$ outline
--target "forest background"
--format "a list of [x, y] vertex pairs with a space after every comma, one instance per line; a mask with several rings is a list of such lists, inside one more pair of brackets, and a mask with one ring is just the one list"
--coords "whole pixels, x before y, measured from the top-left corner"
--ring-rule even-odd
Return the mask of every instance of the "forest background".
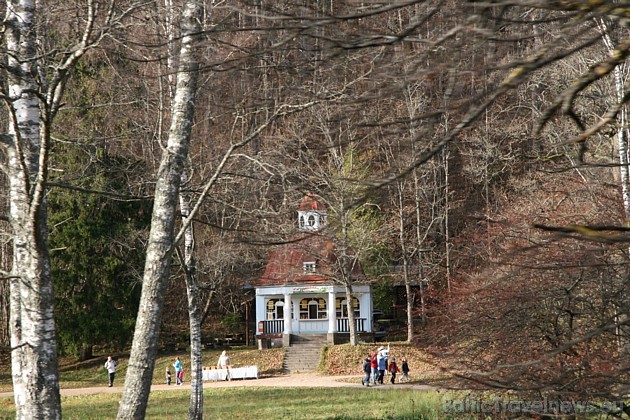
[[[94, 3], [54, 2], [39, 16], [37, 58], [43, 73], [38, 89], [63, 76], [63, 102], [39, 93], [48, 130], [44, 186], [47, 208], [46, 225], [59, 353], [89, 357], [94, 348], [128, 349], [136, 326], [147, 250], [162, 157], [176, 121], [178, 76], [194, 73], [194, 118], [190, 120], [190, 148], [182, 158], [177, 226], [186, 245], [169, 264], [170, 278], [160, 325], [162, 341], [187, 339], [191, 278], [199, 289], [199, 319], [204, 330], [239, 322], [247, 298], [243, 286], [257, 277], [272, 246], [286, 241], [294, 231], [296, 203], [307, 193], [317, 193], [326, 203], [334, 233], [358, 255], [369, 278], [382, 291], [394, 284], [406, 286], [410, 326], [407, 337], [441, 358], [462, 378], [505, 389], [618, 398], [628, 393], [628, 215], [630, 210], [626, 110], [628, 8], [619, 2], [454, 1], [330, 2], [201, 1]], [[6, 112], [0, 121], [3, 130], [0, 217], [3, 279], [0, 283], [0, 345], [10, 346], [11, 280], [16, 274], [16, 217], [10, 212], [11, 180], [10, 128], [17, 113]], [[182, 69], [182, 49], [189, 34], [193, 39], [195, 69]], [[16, 103], [4, 75], [2, 97], [10, 111]], [[189, 2], [195, 5], [188, 33], [181, 29]], [[77, 45], [82, 45], [81, 58], [61, 67]], [[377, 305], [389, 311], [393, 296], [383, 293]], [[11, 74], [11, 54], [5, 51], [4, 74]], [[8, 1], [2, 8], [8, 17], [13, 6]], [[85, 22], [93, 24], [86, 38]]]

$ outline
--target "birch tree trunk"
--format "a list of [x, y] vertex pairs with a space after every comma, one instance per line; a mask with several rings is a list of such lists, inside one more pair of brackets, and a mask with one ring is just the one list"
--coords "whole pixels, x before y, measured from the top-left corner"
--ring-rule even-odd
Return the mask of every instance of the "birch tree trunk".
[[413, 310], [414, 294], [412, 293], [409, 269], [409, 262], [410, 258], [408, 252], [405, 235], [404, 210], [405, 210], [404, 203], [405, 185], [404, 181], [398, 181], [396, 184], [398, 211], [398, 233], [399, 245], [401, 249], [401, 253], [403, 266], [403, 277], [406, 295], [407, 319], [407, 341], [412, 342], [414, 337], [413, 318]]
[[[60, 107], [66, 85], [72, 71], [88, 50], [100, 43], [119, 22], [141, 9], [146, 3], [132, 3], [120, 10], [110, 3], [110, 9], [103, 9], [95, 2], [87, 2], [83, 15], [77, 27], [84, 28], [76, 41], [66, 39], [59, 41], [63, 46], [52, 45], [48, 51], [37, 50], [56, 43], [57, 39], [39, 39], [45, 36], [39, 33], [43, 13], [37, 0], [14, 0], [6, 2], [6, 13], [3, 27], [5, 36], [6, 77], [0, 78], [4, 95], [0, 96], [6, 105], [8, 134], [0, 137], [0, 143], [4, 150], [2, 170], [7, 176], [9, 184], [9, 220], [13, 245], [12, 265], [6, 275], [10, 280], [10, 331], [12, 376], [16, 406], [16, 418], [61, 419], [61, 410], [57, 367], [58, 363], [54, 316], [54, 301], [48, 245], [46, 191], [52, 122]], [[96, 29], [97, 22], [103, 25]]]
[[[189, 408], [189, 419], [203, 419], [203, 388], [202, 365], [201, 321], [200, 294], [196, 274], [196, 265], [194, 257], [194, 234], [192, 222], [186, 220], [191, 216], [190, 206], [191, 200], [190, 194], [180, 192], [179, 198], [184, 237], [184, 246], [183, 253], [177, 248], [179, 259], [184, 271], [188, 302], [190, 337], [191, 365], [190, 369], [191, 385], [191, 392]], [[176, 90], [176, 49], [179, 39], [176, 10], [173, 6], [173, 0], [164, 0], [164, 25], [168, 48], [166, 69], [169, 104], [173, 104]], [[180, 185], [185, 186], [189, 181], [186, 168], [183, 170]]]
[[[187, 193], [182, 192], [180, 195], [180, 205], [182, 220], [187, 221], [184, 232], [184, 248], [183, 255], [180, 255], [180, 259], [184, 268], [188, 303], [190, 333], [191, 363], [191, 392], [189, 410], [189, 419], [203, 419], [203, 391], [202, 362], [201, 321], [200, 294], [196, 274], [196, 265], [194, 255], [194, 234], [192, 222], [187, 220], [190, 216], [190, 199]], [[182, 176], [182, 185], [187, 184], [187, 177], [185, 173]]]
[[[351, 283], [346, 283], [345, 286], [346, 303], [347, 307], [350, 338], [350, 345], [355, 346], [357, 343], [356, 320], [353, 304], [352, 285]], [[334, 301], [332, 304], [335, 305]]]
[[125, 385], [118, 413], [118, 419], [131, 419], [144, 418], [152, 380], [165, 292], [169, 280], [172, 255], [175, 246], [174, 231], [181, 178], [185, 160], [188, 154], [193, 118], [199, 64], [196, 58], [196, 42], [200, 34], [200, 24], [201, 8], [199, 0], [192, 0], [185, 3], [182, 16], [181, 27], [182, 40], [180, 50], [176, 89], [172, 107], [172, 116], [167, 145], [164, 151], [158, 172], [154, 198], [153, 212], [145, 265], [142, 292]]
[[[419, 192], [420, 182], [417, 169], [414, 169], [413, 174], [414, 196], [414, 207], [416, 222], [415, 237], [416, 235], [418, 265], [417, 280], [420, 286], [419, 290], [420, 306], [420, 312], [422, 323], [425, 324], [427, 311], [424, 293], [424, 282], [425, 284], [424, 273], [423, 248], [425, 237], [421, 232], [422, 215], [421, 210], [421, 198]], [[413, 301], [409, 301], [409, 294], [407, 297], [407, 307], [409, 312], [413, 307]], [[408, 318], [412, 323], [414, 318], [410, 318], [408, 313]]]
[[349, 242], [350, 242], [348, 229], [350, 221], [349, 209], [347, 209], [344, 201], [344, 197], [342, 194], [340, 209], [340, 213], [341, 237], [337, 247], [340, 272], [342, 281], [345, 287], [346, 298], [348, 314], [350, 345], [355, 346], [357, 343], [357, 337], [356, 324], [353, 305], [352, 304], [352, 284], [353, 260], [349, 255]]
[[[629, 133], [627, 113], [627, 106], [621, 108], [617, 118], [618, 126], [616, 135], [617, 141], [617, 148], [619, 160], [619, 172], [622, 200], [626, 226], [630, 218], [630, 166]], [[623, 313], [623, 308], [617, 307], [620, 314], [616, 316], [617, 330], [617, 345], [620, 353], [625, 354], [630, 353], [630, 328], [624, 325], [627, 321], [628, 317], [628, 313]], [[625, 96], [625, 85], [624, 80], [627, 75], [627, 66], [625, 65], [616, 66], [613, 71], [615, 99], [618, 104], [622, 104]], [[602, 19], [597, 22], [600, 30], [602, 33], [602, 38], [609, 54], [614, 56], [617, 44], [610, 34], [612, 29], [608, 23]], [[630, 257], [630, 248], [627, 253]]]
[[3, 140], [7, 161], [5, 169], [9, 182], [9, 212], [13, 238], [13, 262], [10, 272], [10, 323], [11, 365], [17, 419], [61, 419], [60, 393], [57, 372], [57, 349], [55, 331], [52, 282], [47, 244], [45, 185], [48, 131], [43, 123], [38, 100], [36, 6], [34, 0], [8, 1], [4, 25], [7, 53], [7, 73], [9, 121], [8, 134]]

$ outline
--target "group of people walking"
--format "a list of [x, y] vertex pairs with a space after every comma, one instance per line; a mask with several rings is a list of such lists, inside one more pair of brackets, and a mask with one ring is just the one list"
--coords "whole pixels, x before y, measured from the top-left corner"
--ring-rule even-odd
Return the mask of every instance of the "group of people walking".
[[390, 384], [396, 383], [396, 375], [402, 371], [402, 376], [398, 382], [409, 381], [409, 367], [406, 357], [401, 357], [401, 367], [399, 368], [395, 357], [390, 352], [389, 344], [386, 350], [382, 345], [377, 351], [372, 354], [368, 353], [366, 358], [362, 361], [362, 366], [365, 376], [362, 380], [362, 385], [367, 386], [380, 384], [384, 384], [384, 377], [387, 371], [391, 375]]

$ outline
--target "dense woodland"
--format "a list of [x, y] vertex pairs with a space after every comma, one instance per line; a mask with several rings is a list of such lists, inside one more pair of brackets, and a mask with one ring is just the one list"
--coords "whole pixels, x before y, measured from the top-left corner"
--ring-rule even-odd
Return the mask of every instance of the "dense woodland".
[[[29, 363], [17, 334], [28, 322], [18, 316], [21, 288], [41, 279], [42, 305], [54, 309], [55, 330], [44, 329], [55, 344], [48, 359], [56, 370], [56, 354], [89, 357], [94, 349], [130, 349], [138, 316], [149, 307], [140, 302], [150, 288], [159, 308], [149, 324], [159, 323], [160, 336], [147, 332], [152, 341], [147, 361], [165, 341], [202, 340], [204, 334], [227, 332], [240, 322], [247, 296], [243, 286], [258, 277], [271, 250], [294, 234], [297, 202], [309, 192], [322, 196], [341, 251], [352, 249], [381, 297], [376, 304], [386, 311], [409, 312], [407, 338], [443, 361], [442, 366], [472, 384], [557, 396], [586, 396], [618, 400], [629, 393], [630, 254], [627, 97], [628, 6], [622, 2], [476, 1], [302, 2], [254, 1], [36, 2], [22, 0], [3, 3], [2, 115], [0, 229], [0, 345], [11, 348], [14, 382]], [[34, 118], [21, 123], [20, 98], [29, 96], [39, 115], [37, 135], [29, 139]], [[15, 37], [17, 4], [35, 17], [30, 32]], [[25, 268], [23, 252], [33, 242], [42, 263], [39, 269]], [[406, 286], [409, 303], [393, 309], [391, 285]], [[154, 237], [160, 208], [172, 211], [161, 238]], [[138, 416], [129, 406], [142, 404], [125, 394], [119, 418]], [[53, 400], [48, 407], [29, 406], [30, 413], [61, 415]], [[150, 263], [154, 246], [165, 246], [160, 270]], [[36, 39], [25, 53], [12, 40]], [[155, 289], [147, 276], [153, 270], [162, 276]], [[160, 201], [162, 190], [171, 186], [170, 200]], [[137, 328], [132, 354], [142, 348]], [[184, 146], [173, 153], [176, 138]]]

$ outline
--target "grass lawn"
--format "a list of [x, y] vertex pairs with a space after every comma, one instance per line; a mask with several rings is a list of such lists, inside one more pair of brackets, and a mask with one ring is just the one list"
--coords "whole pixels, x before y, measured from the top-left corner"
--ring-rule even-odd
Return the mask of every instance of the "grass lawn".
[[[299, 388], [240, 387], [205, 389], [204, 416], [211, 419], [372, 419], [449, 419], [441, 409], [447, 394], [434, 391], [404, 389], [370, 388]], [[62, 398], [63, 419], [112, 419], [116, 417], [120, 394], [98, 394]], [[75, 388], [103, 386], [107, 383], [107, 374], [103, 366], [106, 355], [84, 362], [67, 359], [60, 360], [60, 383], [62, 388]], [[325, 349], [320, 367], [321, 373], [333, 375], [347, 374], [361, 376], [360, 363], [367, 352], [374, 349], [374, 344], [352, 347], [347, 345], [335, 346]], [[167, 391], [155, 391], [151, 393], [147, 413], [147, 419], [187, 419], [189, 389]], [[251, 348], [234, 348], [230, 350], [231, 359], [237, 366], [258, 365], [261, 377], [281, 374], [284, 349], [255, 350]], [[190, 366], [189, 354], [185, 352], [159, 354], [156, 360], [153, 381], [154, 385], [164, 383], [164, 370], [179, 356], [185, 366]], [[414, 347], [398, 343], [391, 348], [399, 356], [405, 354], [409, 358], [414, 382], [419, 380], [424, 367], [419, 354]], [[12, 419], [15, 415], [14, 398], [0, 398], [0, 419]], [[116, 378], [116, 385], [123, 385], [127, 367], [128, 355], [113, 355], [119, 362]], [[10, 391], [12, 387], [9, 370], [0, 373], [0, 391]], [[221, 350], [203, 352], [203, 365], [215, 365]]]
[[[108, 375], [103, 366], [107, 356], [103, 355], [83, 362], [77, 362], [73, 359], [67, 358], [60, 359], [59, 368], [59, 379], [61, 388], [79, 388], [105, 386], [108, 382]], [[229, 351], [233, 362], [237, 366], [258, 365], [260, 376], [266, 376], [276, 375], [281, 372], [284, 353], [284, 349], [280, 348], [261, 351], [251, 348], [235, 348]], [[174, 379], [174, 372], [172, 367], [175, 357], [179, 356], [185, 368], [185, 377], [190, 378], [186, 366], [190, 366], [190, 354], [186, 352], [160, 354], [156, 359], [152, 384], [164, 384], [165, 368], [170, 367]], [[127, 369], [128, 359], [128, 354], [113, 355], [118, 362], [115, 384], [123, 385]], [[0, 392], [12, 391], [12, 383], [9, 369], [0, 372]], [[221, 350], [203, 351], [203, 365], [213, 366], [217, 363]], [[10, 366], [8, 360], [6, 366]]]
[[[435, 391], [424, 391], [403, 389], [355, 388], [261, 388], [225, 388], [205, 390], [204, 405], [204, 418], [213, 419], [449, 419], [441, 410], [443, 396]], [[63, 419], [112, 419], [116, 417], [120, 394], [102, 394], [76, 397], [62, 397]], [[190, 391], [152, 391], [148, 406], [146, 419], [186, 419]], [[12, 398], [0, 398], [0, 419], [13, 419], [15, 414]]]

